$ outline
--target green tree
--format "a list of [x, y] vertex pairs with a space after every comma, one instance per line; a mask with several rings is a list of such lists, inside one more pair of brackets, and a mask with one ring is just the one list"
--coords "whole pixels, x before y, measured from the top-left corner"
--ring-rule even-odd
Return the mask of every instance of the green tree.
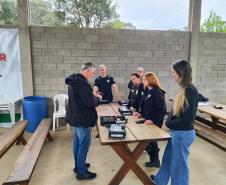
[[56, 5], [56, 11], [58, 12], [65, 13], [65, 20], [67, 24], [70, 24], [78, 26], [84, 28], [98, 28], [102, 26], [108, 22], [118, 17], [116, 10], [117, 7], [116, 4], [113, 4], [113, 0], [56, 0], [55, 7]]
[[7, 24], [11, 25], [16, 23], [17, 18], [17, 14], [16, 1], [14, 0], [1, 0], [0, 3], [0, 24]]
[[64, 23], [65, 15], [62, 13], [55, 12], [53, 8], [53, 4], [51, 1], [37, 0], [33, 0], [31, 1], [30, 2], [30, 6], [31, 20], [31, 24], [36, 25], [63, 25]]
[[226, 23], [224, 19], [223, 21], [223, 18], [219, 16], [215, 13], [212, 11], [211, 11], [207, 19], [206, 18], [202, 24], [201, 23], [200, 30], [202, 32], [226, 32]]
[[136, 27], [130, 23], [126, 23], [121, 21], [122, 20], [117, 19], [104, 25], [102, 26], [106, 28], [123, 29], [136, 29]]

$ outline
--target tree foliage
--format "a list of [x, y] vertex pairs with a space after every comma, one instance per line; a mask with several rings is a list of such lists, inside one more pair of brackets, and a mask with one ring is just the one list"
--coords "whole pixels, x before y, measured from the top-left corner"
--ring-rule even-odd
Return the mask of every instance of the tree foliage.
[[17, 17], [16, 1], [14, 0], [1, 0], [0, 3], [0, 24], [4, 24], [11, 25], [16, 23]]
[[54, 11], [52, 2], [50, 1], [37, 0], [34, 0], [30, 1], [30, 8], [31, 20], [31, 24], [36, 25], [60, 25], [64, 24], [64, 15], [56, 12]]
[[202, 23], [200, 27], [200, 31], [205, 32], [226, 32], [226, 22], [223, 18], [219, 16], [215, 13], [212, 11], [211, 11], [207, 19], [205, 19], [203, 23]]
[[65, 22], [66, 20], [67, 24], [71, 24], [76, 25], [83, 28], [98, 28], [110, 21], [118, 17], [118, 15], [116, 11], [117, 5], [113, 4], [113, 0], [56, 0], [56, 4], [55, 2], [57, 12], [65, 12], [66, 17], [65, 18]]
[[136, 29], [136, 27], [130, 23], [127, 23], [122, 21], [118, 19], [115, 20], [104, 25], [103, 27], [107, 28], [120, 29]]

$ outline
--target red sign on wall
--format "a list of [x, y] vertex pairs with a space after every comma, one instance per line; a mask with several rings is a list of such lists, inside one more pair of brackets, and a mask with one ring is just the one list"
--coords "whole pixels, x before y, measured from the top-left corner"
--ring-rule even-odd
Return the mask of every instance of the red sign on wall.
[[6, 60], [6, 55], [4, 53], [0, 53], [0, 62], [5, 62]]

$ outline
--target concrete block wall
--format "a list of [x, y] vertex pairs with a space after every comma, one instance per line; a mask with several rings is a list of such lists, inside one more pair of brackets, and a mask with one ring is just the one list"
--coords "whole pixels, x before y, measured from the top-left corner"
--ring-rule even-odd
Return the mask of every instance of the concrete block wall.
[[224, 33], [201, 33], [200, 35], [199, 48], [199, 58], [197, 66], [197, 85], [199, 89], [200, 92], [210, 98], [211, 101], [217, 102], [221, 103], [226, 104], [226, 34]]
[[127, 85], [131, 73], [135, 72], [137, 67], [141, 66], [147, 71], [154, 71], [160, 79], [163, 87], [167, 92], [167, 97], [174, 97], [177, 86], [171, 79], [171, 66], [174, 61], [181, 59], [188, 59], [189, 51], [189, 42], [190, 34], [187, 32], [165, 31], [122, 30], [96, 29], [88, 29], [86, 30], [78, 28], [60, 27], [38, 27], [32, 26], [30, 28], [31, 40], [31, 50], [33, 67], [34, 81], [34, 90], [36, 95], [44, 95], [48, 97], [52, 97], [59, 93], [67, 93], [67, 88], [64, 83], [65, 77], [74, 72], [78, 72], [81, 66], [84, 62], [93, 61], [97, 66], [100, 64], [105, 64], [108, 69], [108, 73], [113, 76], [119, 85], [123, 96], [127, 97], [128, 92]]

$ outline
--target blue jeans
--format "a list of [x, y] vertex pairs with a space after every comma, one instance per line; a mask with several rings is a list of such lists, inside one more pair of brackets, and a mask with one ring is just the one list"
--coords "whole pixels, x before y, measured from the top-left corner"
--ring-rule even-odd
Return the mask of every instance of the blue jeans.
[[88, 153], [91, 141], [91, 128], [78, 127], [74, 127], [74, 135], [73, 150], [75, 162], [75, 167], [76, 165], [79, 174], [85, 173], [87, 170], [87, 168], [85, 166], [87, 156], [87, 152]]
[[189, 185], [189, 169], [188, 164], [189, 148], [195, 139], [196, 135], [194, 130], [190, 130], [192, 131], [171, 131], [171, 133], [172, 139], [168, 141], [167, 145], [165, 149], [162, 161], [162, 164], [157, 174], [154, 179], [157, 185], [167, 185], [169, 181], [170, 177], [171, 179], [171, 185]]

